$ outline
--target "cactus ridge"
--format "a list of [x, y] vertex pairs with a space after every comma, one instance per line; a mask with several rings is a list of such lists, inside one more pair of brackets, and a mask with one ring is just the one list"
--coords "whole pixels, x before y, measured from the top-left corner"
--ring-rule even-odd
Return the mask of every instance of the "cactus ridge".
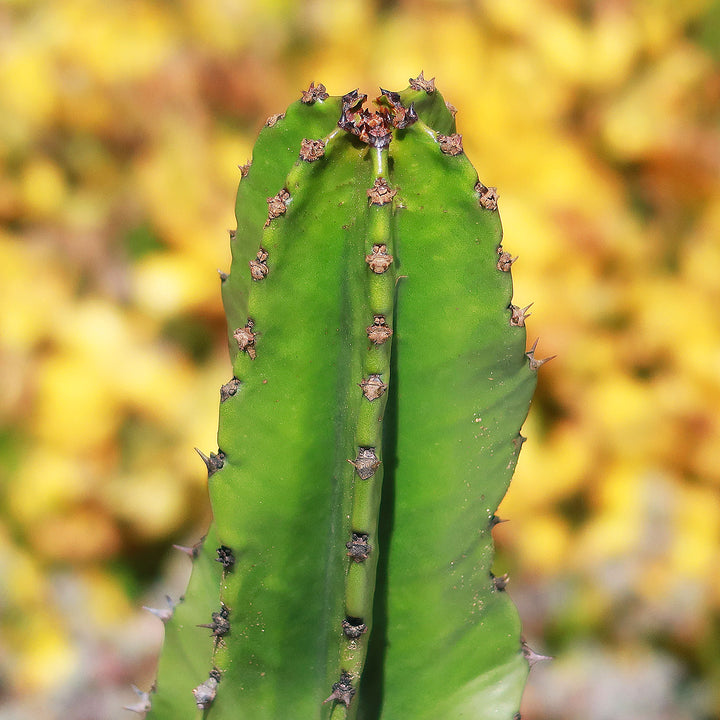
[[[268, 118], [242, 177], [237, 198], [237, 231], [231, 235], [232, 272], [221, 275], [233, 377], [221, 387], [218, 452], [204, 455], [214, 521], [202, 545], [183, 549], [194, 561], [186, 598], [166, 620], [166, 638], [150, 718], [181, 720], [210, 711], [213, 718], [319, 718], [375, 720], [513, 717], [527, 671], [516, 612], [504, 591], [507, 580], [492, 576], [492, 528], [522, 444], [521, 430], [541, 361], [524, 348], [527, 307], [513, 306], [510, 267], [515, 259], [502, 249], [496, 190], [483, 185], [465, 155], [452, 109], [422, 72], [402, 94], [382, 89], [372, 112], [357, 89], [336, 98], [314, 83], [286, 112]], [[478, 704], [500, 680], [505, 689], [488, 709]]]

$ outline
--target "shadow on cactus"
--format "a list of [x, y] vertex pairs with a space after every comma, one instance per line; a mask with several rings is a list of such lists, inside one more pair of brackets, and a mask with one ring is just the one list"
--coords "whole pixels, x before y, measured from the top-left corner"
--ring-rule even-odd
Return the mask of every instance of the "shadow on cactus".
[[482, 184], [464, 152], [452, 109], [422, 73], [400, 94], [383, 90], [370, 111], [358, 90], [336, 98], [314, 83], [285, 113], [267, 119], [237, 193], [237, 231], [231, 234], [232, 268], [222, 281], [233, 375], [220, 390], [219, 450], [205, 457], [214, 521], [202, 544], [184, 549], [193, 560], [192, 576], [183, 603], [161, 613], [166, 632], [155, 693], [142, 693], [136, 709], [154, 720], [207, 717], [216, 720], [343, 719], [378, 720], [516, 717], [532, 654], [522, 642], [516, 609], [504, 591], [506, 579], [492, 576], [494, 514], [507, 488], [524, 438], [520, 434], [542, 361], [526, 350], [525, 320], [529, 310], [512, 304], [511, 255], [502, 248], [496, 190]]

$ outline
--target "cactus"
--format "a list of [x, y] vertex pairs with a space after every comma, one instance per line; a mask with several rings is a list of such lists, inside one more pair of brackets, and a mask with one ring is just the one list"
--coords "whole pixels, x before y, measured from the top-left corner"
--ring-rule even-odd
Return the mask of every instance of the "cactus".
[[511, 255], [502, 248], [496, 190], [482, 184], [463, 151], [452, 108], [422, 74], [401, 94], [382, 90], [372, 112], [358, 90], [336, 98], [314, 83], [285, 113], [269, 118], [239, 183], [230, 274], [221, 274], [233, 376], [221, 389], [218, 451], [205, 456], [214, 522], [204, 540], [186, 551], [194, 564], [184, 601], [156, 612], [165, 623], [165, 646], [160, 660], [156, 692], [142, 695], [136, 708], [155, 720], [214, 719], [437, 720], [441, 718], [514, 718], [533, 654], [521, 641], [518, 614], [504, 591], [506, 578], [492, 576], [494, 511], [505, 493], [524, 438], [520, 434], [542, 361], [525, 350], [525, 309], [512, 304]]

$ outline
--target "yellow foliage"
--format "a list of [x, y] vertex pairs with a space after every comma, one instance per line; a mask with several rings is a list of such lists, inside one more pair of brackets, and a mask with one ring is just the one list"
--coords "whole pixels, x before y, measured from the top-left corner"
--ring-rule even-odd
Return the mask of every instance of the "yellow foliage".
[[[558, 577], [583, 578], [569, 605], [582, 627], [599, 627], [637, 602], [667, 648], [678, 638], [709, 638], [710, 616], [720, 610], [720, 505], [720, 327], [714, 314], [720, 298], [720, 183], [718, 177], [717, 63], [695, 37], [712, 5], [705, 0], [588, 3], [535, 0], [425, 3], [413, 0], [381, 8], [367, 2], [178, 2], [74, 0], [44, 4], [16, 0], [0, 10], [0, 288], [0, 371], [6, 383], [0, 402], [5, 493], [0, 525], [1, 604], [14, 662], [1, 661], [11, 694], [56, 690], [82, 664], [82, 655], [51, 591], [52, 568], [63, 565], [84, 590], [88, 623], [104, 626], [122, 621], [133, 604], [107, 563], [133, 568], [130, 550], [176, 542], [206, 483], [201, 462], [192, 458], [192, 446], [214, 451], [218, 387], [229, 372], [215, 267], [228, 268], [227, 229], [233, 227], [234, 188], [263, 118], [287, 105], [310, 80], [325, 83], [331, 93], [402, 87], [423, 68], [456, 108], [466, 151], [486, 184], [498, 186], [506, 249], [520, 258], [513, 268], [516, 304], [534, 303], [527, 332], [545, 354], [560, 356], [540, 371], [540, 390], [524, 432], [529, 438], [500, 516], [514, 519], [499, 534], [513, 546], [521, 574], [546, 588]], [[188, 321], [212, 330], [214, 340], [172, 335]], [[692, 656], [697, 668], [711, 665], [707, 648]]]

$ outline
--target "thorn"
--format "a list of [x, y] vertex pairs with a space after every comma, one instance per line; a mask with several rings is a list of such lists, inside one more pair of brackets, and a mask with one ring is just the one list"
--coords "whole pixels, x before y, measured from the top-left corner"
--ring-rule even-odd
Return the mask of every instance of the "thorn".
[[218, 638], [222, 637], [230, 631], [230, 624], [229, 619], [230, 610], [221, 602], [221, 611], [212, 613], [212, 622], [208, 624], [198, 624], [197, 627], [212, 629], [212, 636]]
[[217, 687], [220, 681], [221, 676], [219, 671], [214, 668], [210, 673], [208, 679], [192, 690], [196, 703], [198, 709], [207, 709], [212, 703], [216, 696], [217, 691]]
[[222, 282], [226, 281], [228, 279], [229, 275], [218, 268], [217, 271], [219, 275]]
[[556, 355], [551, 356], [541, 359], [536, 359], [534, 355], [539, 339], [538, 337], [535, 341], [530, 350], [525, 353], [525, 354], [529, 361], [529, 366], [531, 370], [536, 371], [543, 365], [558, 356]]
[[340, 677], [340, 680], [332, 685], [332, 694], [322, 703], [325, 704], [334, 700], [342, 703], [348, 708], [352, 699], [356, 691], [352, 686], [351, 682], [352, 678], [350, 674], [343, 670]]
[[151, 702], [150, 693], [141, 691], [138, 687], [133, 684], [131, 686], [139, 698], [138, 702], [133, 705], [124, 706], [123, 709], [140, 714], [148, 713], [151, 709]]
[[358, 453], [356, 460], [349, 460], [347, 461], [355, 467], [358, 476], [363, 480], [367, 480], [375, 474], [376, 469], [380, 466], [381, 462], [377, 457], [375, 453], [375, 449], [371, 447], [360, 447]]
[[531, 668], [537, 663], [554, 659], [552, 656], [547, 656], [537, 653], [530, 648], [524, 638], [521, 638], [521, 647], [523, 655]]
[[174, 548], [185, 553], [193, 560], [197, 558], [198, 556], [204, 540], [204, 536], [199, 542], [192, 546], [184, 546], [177, 544], [173, 544]]
[[197, 446], [195, 449], [200, 456], [207, 467], [208, 477], [212, 476], [216, 471], [221, 469], [224, 466], [225, 454], [221, 451], [216, 454], [211, 452], [210, 457], [206, 456]]
[[504, 523], [509, 521], [506, 519], [501, 518], [494, 514], [493, 515], [490, 519], [490, 527], [491, 529], [498, 525]]
[[246, 177], [248, 175], [251, 165], [251, 161], [249, 161], [245, 163], [247, 164], [242, 165], [238, 165], [239, 170], [240, 168], [241, 174], [241, 179]]
[[521, 308], [512, 304], [510, 306], [511, 313], [510, 322], [510, 326], [521, 327], [525, 327], [525, 319], [533, 313], [527, 313], [528, 309], [535, 303], [531, 303], [524, 308]]
[[164, 624], [172, 618], [176, 604], [172, 600], [169, 596], [166, 595], [166, 599], [168, 607], [161, 609], [154, 608], [147, 606], [142, 606], [143, 609], [151, 613], [160, 619]]

